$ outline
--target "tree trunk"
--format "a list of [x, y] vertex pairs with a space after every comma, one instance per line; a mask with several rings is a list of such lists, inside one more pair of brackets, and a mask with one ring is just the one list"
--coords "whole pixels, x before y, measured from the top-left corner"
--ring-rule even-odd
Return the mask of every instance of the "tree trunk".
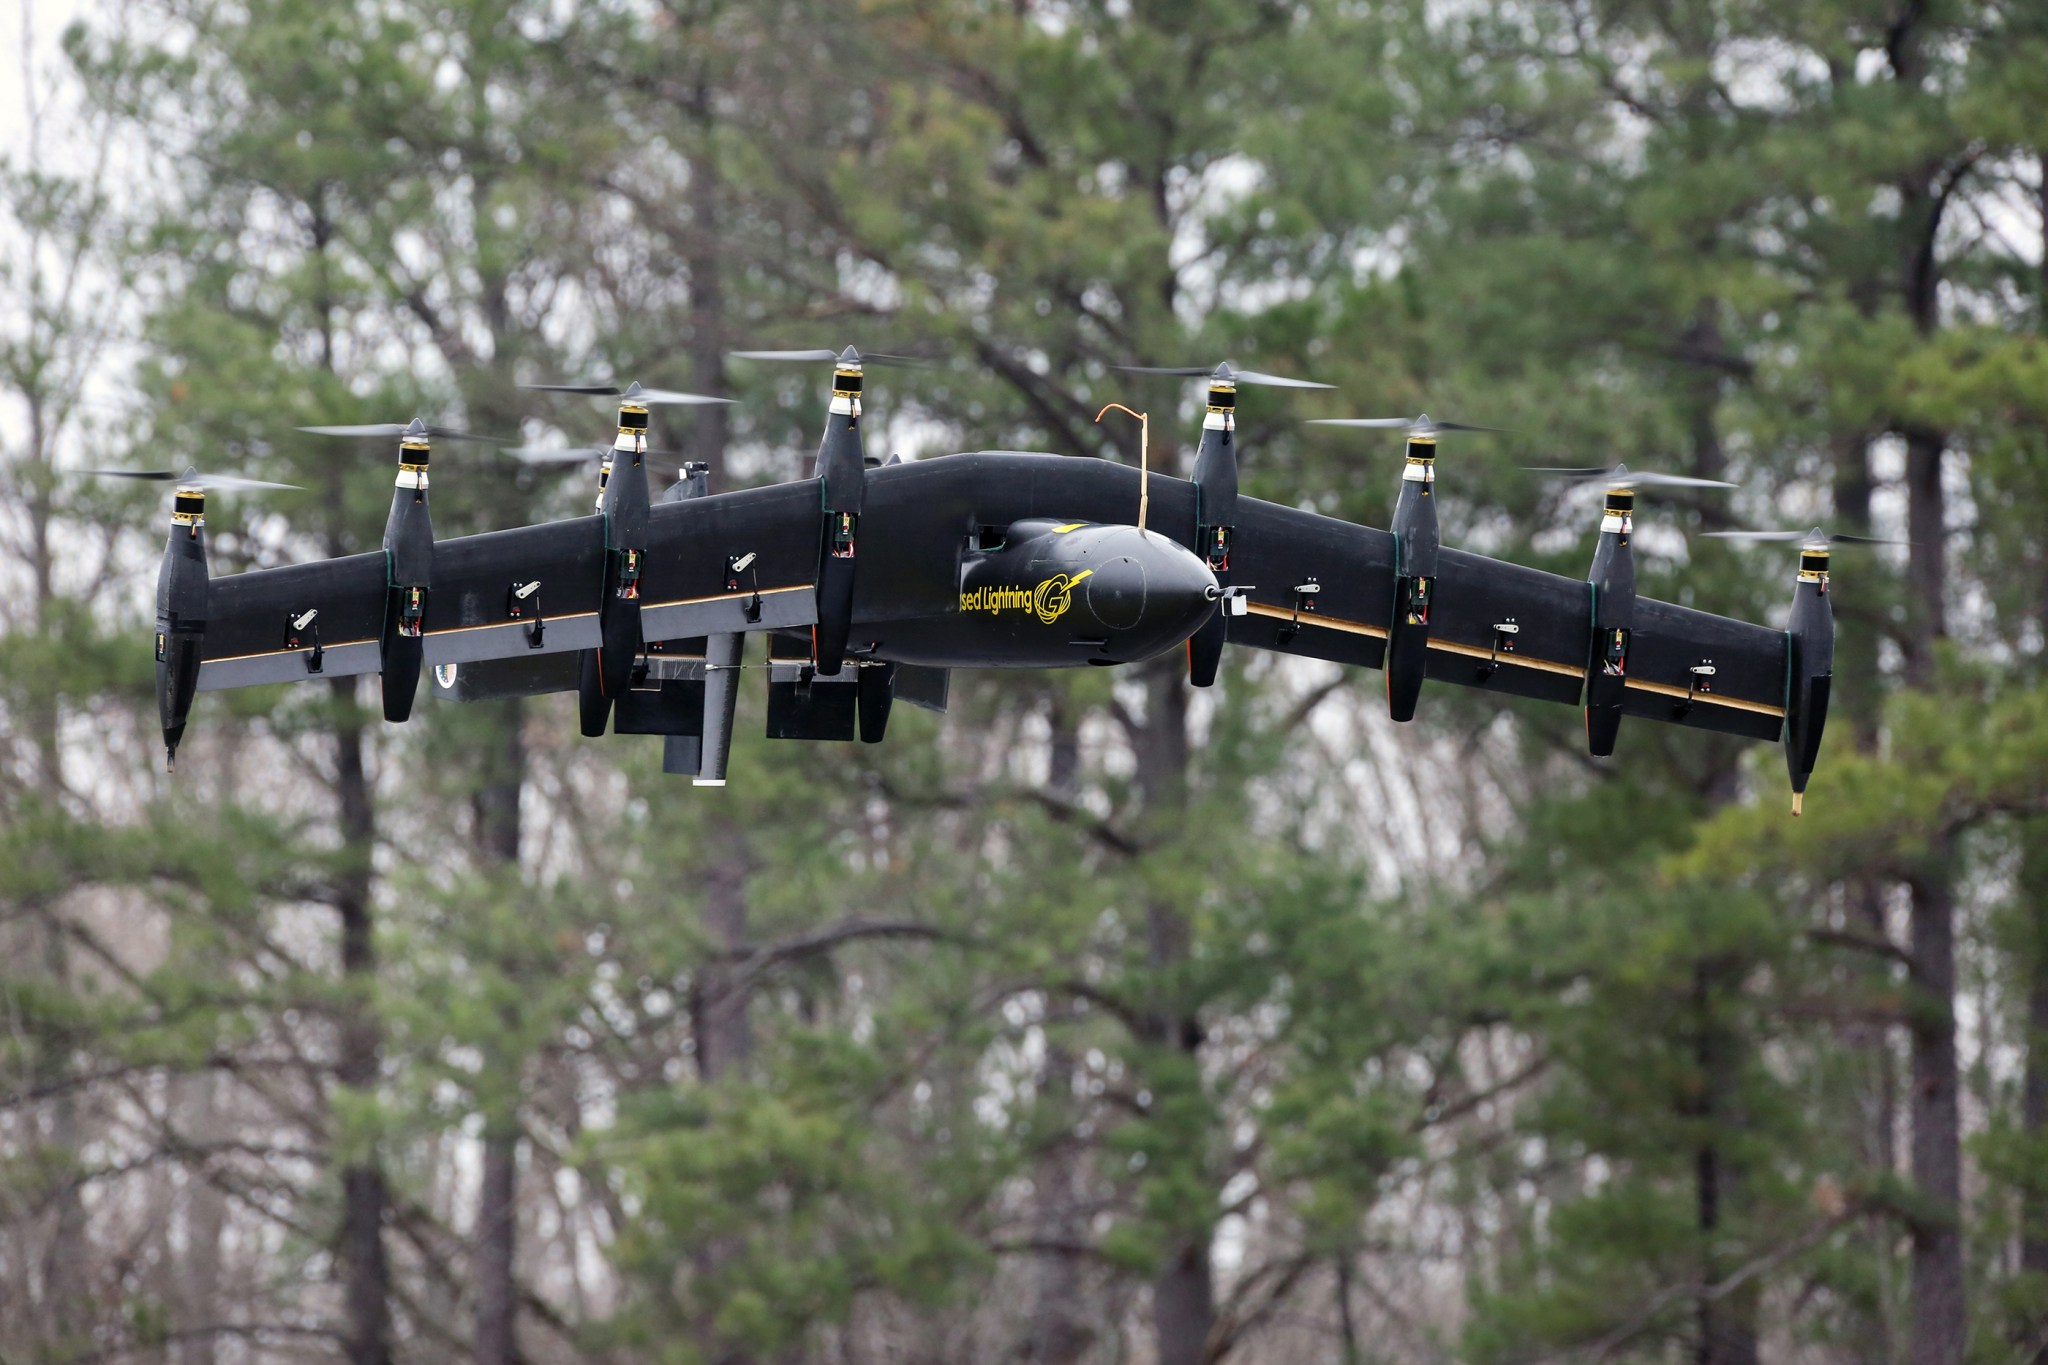
[[[1912, 1228], [1912, 1327], [1909, 1355], [1912, 1365], [1951, 1365], [1961, 1359], [1966, 1338], [1966, 1309], [1961, 1234], [1961, 1152], [1954, 1024], [1955, 954], [1951, 839], [1937, 839], [1924, 866], [1909, 882], [1912, 900], [1911, 973], [1917, 993], [1911, 1025], [1911, 1172], [1921, 1206]], [[1924, 689], [1934, 685], [1936, 644], [1945, 637], [1945, 502], [1941, 483], [1944, 440], [1940, 434], [1916, 428], [1907, 430], [1910, 550], [1908, 572], [1910, 640], [1904, 653], [1907, 684]]]
[[[2026, 912], [2026, 935], [2023, 949], [2027, 980], [2027, 1025], [2021, 1120], [2030, 1177], [2023, 1187], [2020, 1232], [2020, 1270], [2035, 1281], [2034, 1293], [2048, 1287], [2048, 1180], [2042, 1180], [2037, 1152], [2048, 1137], [2048, 823], [2036, 820], [2022, 839], [2022, 863], [2016, 891]], [[2018, 1343], [2031, 1365], [2048, 1365], [2048, 1313], [2040, 1319], [2019, 1324]], [[2043, 247], [2048, 249], [2048, 151], [2036, 155]], [[2048, 334], [2048, 252], [2040, 264], [2037, 330]], [[2048, 640], [2048, 580], [2036, 585], [2035, 613], [2044, 640]]]
[[1952, 1365], [1961, 1360], [1966, 1326], [1961, 1231], [1961, 1163], [1953, 1001], [1955, 984], [1953, 902], [1948, 868], [1938, 865], [1913, 880], [1912, 974], [1918, 997], [1912, 1012], [1912, 1172], [1920, 1208], [1912, 1229], [1912, 1365]]
[[[496, 1058], [498, 1074], [487, 1081], [479, 1194], [473, 1238], [472, 1269], [475, 1298], [473, 1355], [477, 1365], [512, 1365], [517, 1357], [516, 1332], [518, 1299], [515, 1275], [517, 1243], [517, 1175], [521, 1129], [518, 1103], [523, 1058], [514, 1053]], [[509, 877], [519, 871], [521, 852], [520, 804], [526, 767], [523, 733], [524, 705], [516, 699], [499, 703], [500, 742], [490, 748], [473, 806], [481, 848]], [[519, 959], [510, 956], [500, 970], [519, 971]], [[505, 1019], [508, 1036], [517, 1036], [517, 1017]]]
[[[1924, 866], [1909, 881], [1912, 901], [1911, 974], [1917, 992], [1911, 1023], [1911, 1170], [1920, 1205], [1912, 1225], [1912, 1322], [1909, 1355], [1912, 1365], [1950, 1365], [1961, 1360], [1966, 1342], [1965, 1294], [1961, 1239], [1959, 1106], [1954, 1034], [1954, 905], [1951, 846], [1944, 841], [1931, 848]], [[1902, 642], [1907, 686], [1924, 690], [1934, 685], [1937, 643], [1946, 636], [1945, 595], [1946, 556], [1943, 475], [1945, 435], [1917, 420], [1899, 424], [1907, 445], [1908, 537], [1908, 637]], [[1901, 178], [1900, 301], [1922, 339], [1939, 331], [1939, 235], [1947, 200], [1941, 161], [1934, 158]], [[1925, 98], [1929, 11], [1917, 5], [1908, 7], [1887, 32], [1887, 53], [1895, 82], [1910, 102]]]
[[[2021, 1118], [2029, 1176], [2022, 1186], [2020, 1226], [2020, 1270], [2034, 1281], [2032, 1293], [2048, 1291], [2048, 1181], [2040, 1176], [2039, 1146], [2048, 1134], [2048, 828], [2039, 820], [2032, 822], [2016, 890], [2026, 909], [2026, 938], [2021, 946], [2028, 977], [2026, 1004], [2027, 1031]], [[2048, 1365], [2048, 1313], [2017, 1324], [2016, 1341], [2030, 1365]]]
[[484, 1137], [473, 1255], [475, 1301], [473, 1354], [477, 1365], [511, 1365], [517, 1359], [516, 1336], [517, 1300], [515, 1273], [519, 1131], [515, 1113], [508, 1127], [502, 1116], [487, 1120]]
[[[176, 1327], [190, 1331], [220, 1323], [219, 1306], [228, 1300], [220, 1285], [223, 1264], [222, 1239], [226, 1224], [226, 1196], [199, 1171], [194, 1171], [185, 1194], [185, 1251], [174, 1267], [178, 1309]], [[187, 1140], [202, 1148], [230, 1134], [231, 1128], [223, 1119], [222, 1090], [226, 1080], [203, 1072], [177, 1080], [179, 1126]], [[218, 1338], [209, 1332], [182, 1338], [175, 1354], [178, 1365], [213, 1365], [218, 1355]]]
[[[1727, 970], [1702, 961], [1694, 967], [1694, 1003], [1697, 1021], [1696, 1058], [1701, 1088], [1699, 1116], [1706, 1134], [1695, 1154], [1697, 1223], [1702, 1244], [1702, 1284], [1712, 1287], [1731, 1269], [1720, 1249], [1724, 1210], [1740, 1202], [1740, 1173], [1731, 1165], [1716, 1135], [1723, 1129], [1738, 1129], [1742, 1124], [1738, 1094], [1741, 1039], [1719, 1018], [1718, 994], [1740, 987]], [[1700, 1298], [1697, 1309], [1697, 1365], [1757, 1365], [1759, 1358], [1757, 1320], [1759, 1301], [1755, 1282], [1722, 1299]]]
[[[1146, 714], [1135, 734], [1137, 780], [1144, 805], [1146, 829], [1160, 835], [1175, 834], [1185, 817], [1190, 753], [1187, 729], [1187, 696], [1179, 653], [1171, 653], [1148, 668]], [[1201, 1365], [1215, 1320], [1211, 1213], [1197, 1213], [1153, 1283], [1153, 1319], [1158, 1365]], [[1146, 1021], [1149, 1044], [1183, 1053], [1189, 1069], [1199, 1074], [1202, 1028], [1178, 974], [1190, 958], [1191, 927], [1181, 907], [1156, 898], [1147, 906], [1147, 960], [1156, 993]]]
[[[691, 163], [689, 194], [693, 230], [686, 257], [691, 295], [691, 328], [690, 353], [695, 384], [706, 394], [723, 395], [727, 389], [724, 280], [721, 250], [722, 175], [715, 148], [716, 121], [714, 91], [708, 77], [700, 72], [692, 87], [688, 112], [700, 143]], [[712, 404], [692, 410], [692, 433], [696, 457], [710, 465], [713, 479], [721, 477], [730, 420], [724, 405]]]
[[[81, 1187], [63, 1173], [72, 1162], [81, 1164], [82, 1130], [77, 1092], [66, 1087], [50, 1101], [46, 1145], [63, 1186], [53, 1193], [49, 1240], [45, 1250], [42, 1277], [45, 1340], [61, 1355], [85, 1348], [91, 1330], [89, 1245]], [[38, 1080], [62, 1081], [75, 1065], [73, 1038], [68, 1025], [46, 1034]], [[56, 912], [44, 912], [44, 970], [53, 981], [62, 982], [70, 978], [67, 947]]]
[[751, 1058], [752, 1042], [748, 1008], [748, 992], [728, 963], [746, 947], [748, 935], [747, 883], [753, 870], [743, 830], [722, 820], [712, 822], [717, 833], [718, 859], [706, 872], [703, 920], [709, 956], [700, 969], [692, 1004], [697, 1066], [700, 1079], [709, 1084], [743, 1069]]
[[[1730, 1268], [1722, 1250], [1725, 1220], [1741, 1208], [1741, 1174], [1730, 1160], [1720, 1134], [1743, 1126], [1739, 1089], [1744, 1040], [1722, 1017], [1722, 997], [1742, 990], [1742, 966], [1703, 959], [1694, 963], [1695, 1059], [1700, 1089], [1695, 1115], [1704, 1133], [1695, 1154], [1696, 1225], [1699, 1234], [1701, 1279], [1704, 1286], [1714, 1286]], [[1701, 297], [1682, 337], [1682, 352], [1695, 358], [1686, 388], [1692, 476], [1711, 479], [1724, 478], [1727, 462], [1718, 419], [1726, 378], [1718, 359], [1725, 350], [1718, 299]], [[1703, 1295], [1696, 1306], [1697, 1365], [1757, 1365], [1759, 1296], [1752, 1285], [1718, 1300]], [[1733, 804], [1739, 793], [1736, 766], [1730, 761], [1707, 773], [1706, 793], [1710, 810]], [[1703, 254], [1714, 249], [1711, 239], [1697, 244]]]
[[[1865, 1101], [1851, 1118], [1850, 1138], [1873, 1179], [1887, 1182], [1898, 1174], [1895, 1136], [1899, 1101], [1893, 1026], [1874, 1019], [1849, 1023], [1842, 1030], [1843, 1043], [1865, 1059]], [[1847, 533], [1870, 534], [1873, 485], [1869, 464], [1869, 437], [1862, 431], [1838, 433], [1833, 440], [1835, 528]], [[1879, 677], [1879, 640], [1888, 628], [1884, 613], [1865, 595], [1835, 602], [1836, 621], [1849, 627], [1838, 634], [1835, 657], [1836, 674], [1856, 680]], [[1872, 1365], [1886, 1365], [1894, 1358], [1893, 1323], [1888, 1312], [1898, 1263], [1889, 1239], [1871, 1239], [1877, 1275], [1868, 1317], [1850, 1338], [1855, 1357]], [[1892, 939], [1883, 886], [1875, 876], [1851, 878], [1844, 886], [1846, 926], [1878, 943]], [[1881, 741], [1881, 696], [1874, 686], [1838, 688], [1834, 699], [1858, 753], [1874, 757]], [[1896, 969], [1888, 959], [1860, 956], [1844, 969], [1853, 987], [1870, 996], [1893, 990]]]
[[1071, 1133], [1074, 1060], [1064, 1045], [1049, 1038], [1040, 1078], [1040, 1103], [1057, 1116], [1061, 1134], [1033, 1164], [1034, 1237], [1050, 1249], [1041, 1256], [1025, 1337], [1016, 1357], [1024, 1365], [1077, 1365], [1086, 1359], [1097, 1336], [1088, 1316], [1089, 1289], [1082, 1259], [1067, 1249], [1085, 1243], [1089, 1233], [1082, 1213], [1084, 1152]]
[[[355, 678], [333, 680], [335, 699], [347, 714], [335, 731], [337, 789], [344, 857], [335, 903], [340, 918], [341, 960], [345, 991], [336, 1071], [341, 1087], [373, 1100], [378, 1083], [382, 1036], [374, 996], [377, 963], [371, 898], [374, 815], [364, 761], [363, 723], [357, 712]], [[389, 1297], [390, 1273], [382, 1233], [388, 1198], [378, 1145], [373, 1141], [366, 1149], [350, 1153], [342, 1166], [343, 1208], [342, 1255], [345, 1312], [344, 1341], [349, 1365], [387, 1365], [391, 1358]]]

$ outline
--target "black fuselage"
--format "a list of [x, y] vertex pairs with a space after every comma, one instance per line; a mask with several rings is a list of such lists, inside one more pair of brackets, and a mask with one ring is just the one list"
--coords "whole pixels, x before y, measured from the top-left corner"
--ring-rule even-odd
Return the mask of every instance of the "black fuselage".
[[853, 657], [941, 667], [1036, 668], [1136, 662], [1180, 646], [1217, 611], [1215, 575], [1189, 548], [1197, 536], [1191, 484], [1154, 478], [1148, 530], [1136, 528], [1139, 473], [1125, 466], [1040, 454], [981, 452], [870, 469], [862, 527], [861, 564], [847, 649]]

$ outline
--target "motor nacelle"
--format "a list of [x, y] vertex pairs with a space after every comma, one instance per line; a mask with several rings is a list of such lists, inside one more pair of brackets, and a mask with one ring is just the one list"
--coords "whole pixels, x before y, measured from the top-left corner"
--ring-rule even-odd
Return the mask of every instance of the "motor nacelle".
[[1788, 631], [1788, 707], [1782, 739], [1793, 790], [1793, 814], [1800, 814], [1805, 788], [1817, 762], [1832, 686], [1834, 630], [1829, 585], [1829, 546], [1827, 538], [1816, 533], [1802, 549]]
[[204, 537], [204, 491], [198, 486], [181, 486], [175, 491], [171, 529], [159, 573], [156, 608], [156, 687], [168, 766], [174, 767], [176, 750], [183, 736], [200, 675], [207, 618], [209, 572]]

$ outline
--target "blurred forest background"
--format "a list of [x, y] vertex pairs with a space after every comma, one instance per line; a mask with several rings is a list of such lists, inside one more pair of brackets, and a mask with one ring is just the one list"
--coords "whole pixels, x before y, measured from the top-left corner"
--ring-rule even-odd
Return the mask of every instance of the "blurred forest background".
[[[21, 1362], [853, 1365], [857, 1362], [2048, 1361], [2048, 9], [2034, 0], [838, 0], [108, 0], [54, 44], [6, 43], [29, 92], [0, 202], [0, 1359]], [[1630, 721], [1614, 761], [1585, 759], [1577, 714], [1430, 689], [1413, 726], [1386, 722], [1377, 676], [1241, 654], [1199, 695], [1180, 667], [956, 677], [950, 716], [900, 712], [883, 747], [770, 744], [751, 694], [724, 793], [661, 777], [658, 740], [580, 741], [566, 699], [422, 709], [390, 728], [355, 682], [203, 697], [175, 779], [164, 775], [150, 691], [149, 596], [167, 519], [159, 496], [76, 477], [80, 466], [227, 466], [310, 490], [209, 507], [216, 574], [375, 546], [392, 453], [293, 433], [308, 423], [430, 419], [537, 440], [605, 440], [610, 409], [519, 392], [517, 382], [615, 377], [736, 395], [743, 405], [656, 419], [725, 488], [806, 473], [824, 415], [824, 372], [726, 361], [730, 348], [854, 344], [948, 358], [874, 377], [869, 448], [919, 458], [994, 446], [1127, 460], [1134, 433], [1089, 421], [1111, 399], [1151, 410], [1160, 463], [1178, 468], [1196, 435], [1195, 390], [1109, 366], [1234, 361], [1338, 384], [1336, 394], [1247, 391], [1240, 420], [1248, 491], [1384, 526], [1397, 486], [1399, 439], [1302, 428], [1307, 416], [1431, 414], [1514, 429], [1447, 443], [1440, 478], [1447, 541], [1582, 576], [1598, 504], [1519, 467], [1616, 461], [1741, 481], [1741, 493], [1646, 503], [1636, 538], [1645, 592], [1775, 624], [1792, 597], [1792, 554], [1694, 538], [1704, 528], [1826, 525], [1911, 543], [1836, 557], [1837, 689], [1826, 758], [1794, 823], [1778, 751]], [[588, 509], [592, 479], [461, 446], [435, 458], [436, 525], [444, 536]]]

